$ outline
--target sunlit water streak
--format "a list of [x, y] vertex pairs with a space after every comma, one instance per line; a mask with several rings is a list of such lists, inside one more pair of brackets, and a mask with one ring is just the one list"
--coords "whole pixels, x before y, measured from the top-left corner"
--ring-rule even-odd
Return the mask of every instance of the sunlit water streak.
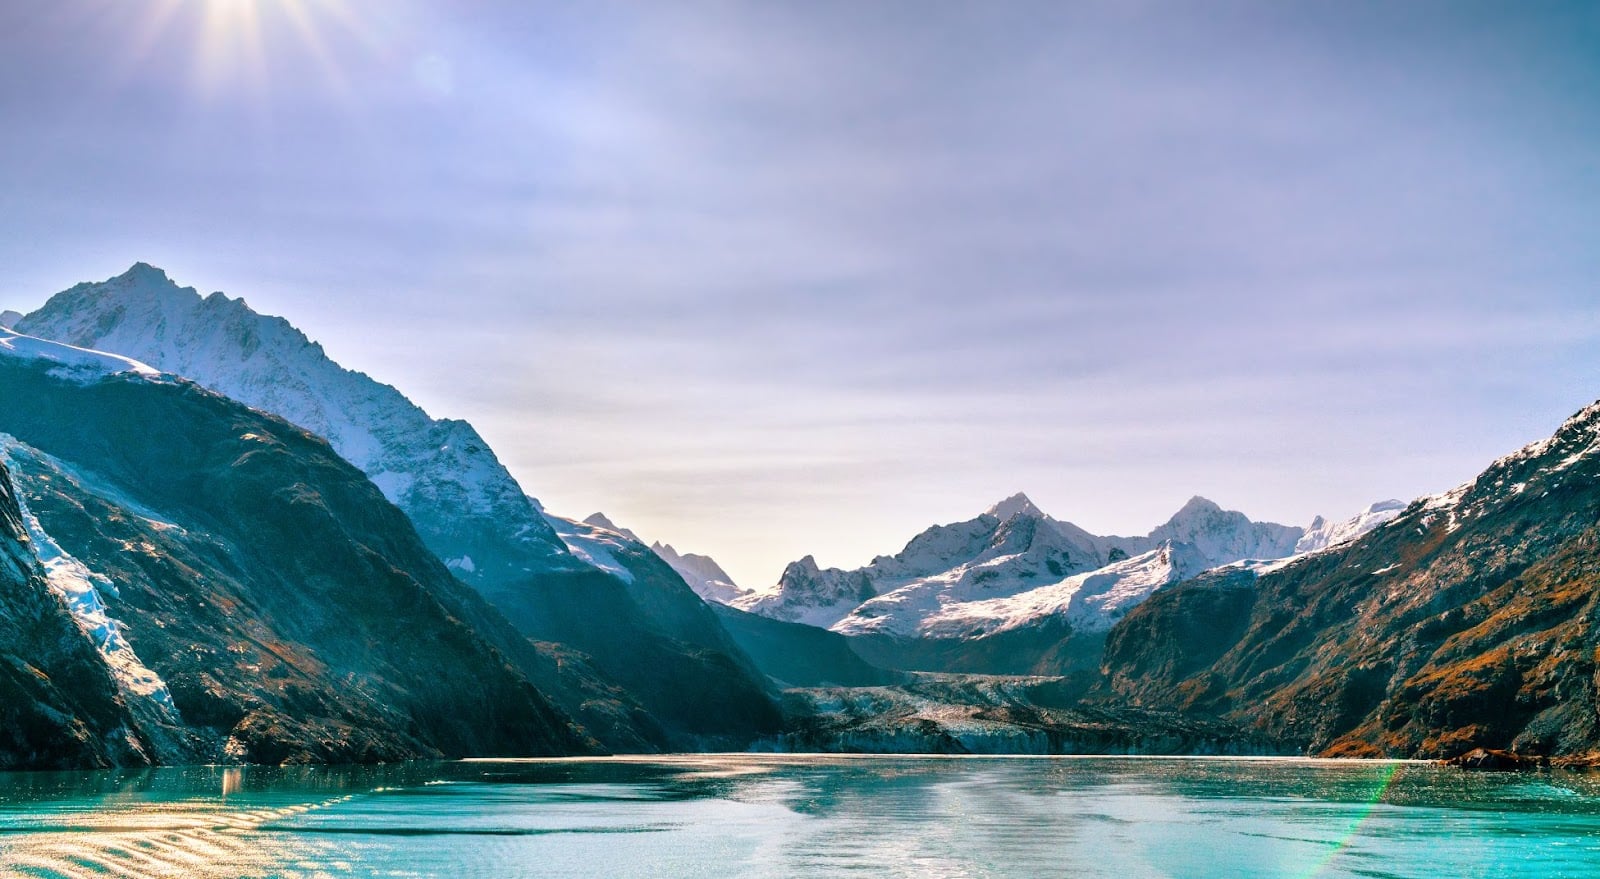
[[0, 877], [451, 877], [851, 877], [1185, 877], [1586, 877], [1600, 875], [1600, 782], [1591, 776], [1556, 773], [1517, 775], [1469, 774], [1422, 764], [1278, 760], [1086, 758], [919, 758], [718, 755], [641, 759], [492, 761], [328, 769], [196, 768], [132, 772], [0, 774]]

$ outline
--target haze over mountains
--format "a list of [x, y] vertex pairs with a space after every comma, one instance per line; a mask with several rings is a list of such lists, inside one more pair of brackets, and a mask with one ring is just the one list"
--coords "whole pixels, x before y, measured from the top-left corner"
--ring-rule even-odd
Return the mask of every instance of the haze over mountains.
[[236, 298], [202, 296], [143, 263], [106, 282], [71, 287], [0, 335], [0, 766], [45, 767], [216, 761], [337, 762], [449, 756], [761, 747], [835, 750], [1288, 752], [1446, 757], [1472, 747], [1509, 747], [1580, 761], [1600, 755], [1593, 624], [1600, 588], [1600, 403], [1579, 412], [1551, 438], [1497, 461], [1476, 480], [1437, 497], [1376, 503], [1346, 521], [1315, 520], [1306, 528], [1256, 521], [1197, 496], [1144, 536], [1098, 535], [1049, 515], [1018, 493], [969, 520], [927, 528], [897, 552], [850, 571], [797, 560], [771, 589], [741, 589], [711, 558], [644, 541], [602, 513], [580, 521], [550, 514], [519, 485], [469, 424], [431, 418], [395, 389], [340, 366], [284, 319], [257, 315]]

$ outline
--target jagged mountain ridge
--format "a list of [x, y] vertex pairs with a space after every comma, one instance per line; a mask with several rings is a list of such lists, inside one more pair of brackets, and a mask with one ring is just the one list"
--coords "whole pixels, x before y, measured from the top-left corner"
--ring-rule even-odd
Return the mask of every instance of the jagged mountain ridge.
[[677, 572], [696, 593], [708, 601], [728, 604], [749, 591], [736, 584], [714, 559], [706, 555], [693, 553], [681, 553], [671, 545], [656, 541], [649, 547]]
[[334, 363], [321, 348], [283, 318], [258, 315], [243, 301], [217, 292], [203, 298], [193, 287], [179, 287], [160, 269], [141, 263], [104, 282], [79, 284], [50, 298], [43, 307], [16, 321], [17, 331], [78, 347], [120, 354], [192, 380], [252, 407], [278, 415], [328, 440], [339, 453], [362, 471], [410, 517], [429, 546], [459, 577], [487, 591], [503, 588], [533, 572], [577, 566], [537, 510], [476, 431], [464, 421], [431, 418], [396, 389]]
[[[650, 544], [648, 548], [675, 571], [697, 595], [709, 602], [726, 603], [748, 591], [735, 584], [730, 576], [709, 556], [690, 553], [681, 554], [671, 546], [657, 541]], [[581, 521], [582, 524], [618, 534], [642, 546], [645, 541], [631, 530], [617, 524], [604, 513], [596, 512]], [[582, 557], [582, 552], [573, 550]], [[569, 549], [573, 548], [569, 539]], [[562, 529], [557, 525], [558, 532]]]
[[[1142, 537], [1100, 536], [1046, 515], [1023, 494], [1005, 499], [973, 520], [933, 527], [913, 538], [899, 554], [875, 558], [867, 567], [850, 571], [819, 568], [811, 556], [789, 565], [775, 591], [747, 595], [730, 602], [736, 607], [774, 618], [820, 626], [851, 635], [886, 635], [900, 638], [977, 636], [987, 633], [985, 619], [1016, 615], [1000, 602], [1113, 565], [1124, 565], [1125, 572], [1148, 569], [1153, 562], [1168, 565], [1160, 583], [1171, 582], [1171, 574], [1190, 576], [1202, 570], [1246, 558], [1279, 558], [1290, 554], [1305, 532], [1295, 527], [1253, 522], [1241, 513], [1224, 510], [1206, 499], [1194, 497], [1167, 521]], [[1093, 623], [1091, 615], [1080, 615], [1080, 623]]]
[[1107, 700], [1216, 716], [1238, 722], [1310, 751], [1326, 755], [1447, 757], [1481, 746], [1584, 759], [1600, 754], [1600, 699], [1596, 659], [1600, 630], [1600, 424], [1599, 402], [1577, 413], [1548, 438], [1500, 459], [1472, 481], [1443, 494], [1414, 501], [1387, 525], [1353, 541], [1263, 573], [1225, 569], [1157, 594], [1112, 630], [1106, 644], [1102, 693]]
[[[770, 730], [779, 718], [761, 676], [710, 612], [669, 566], [635, 558], [601, 568], [574, 554], [535, 500], [524, 493], [469, 424], [433, 420], [395, 389], [338, 365], [284, 319], [258, 315], [237, 299], [180, 288], [160, 270], [141, 263], [107, 282], [81, 284], [58, 294], [18, 325], [80, 347], [99, 346], [148, 361], [323, 436], [408, 515], [430, 549], [457, 575], [484, 593], [528, 638], [567, 646], [587, 655], [583, 663], [609, 679], [595, 686], [559, 688], [572, 694], [620, 689], [667, 726], [676, 747], [734, 747]], [[628, 731], [622, 744], [640, 740]]]
[[[66, 729], [56, 754], [41, 754], [0, 734], [7, 758], [31, 765], [124, 765], [154, 762], [345, 762], [477, 754], [582, 753], [595, 747], [531, 682], [515, 659], [530, 647], [482, 598], [456, 580], [426, 548], [405, 516], [324, 442], [293, 426], [186, 382], [110, 356], [86, 360], [76, 349], [8, 334], [0, 343], [0, 431], [4, 435], [4, 548], [38, 609], [49, 594], [56, 610], [33, 616], [59, 630], [62, 609], [72, 622], [71, 638], [40, 650], [25, 637], [7, 641], [7, 651], [28, 650], [21, 662], [60, 665], [51, 650], [72, 649], [69, 671], [49, 678], [58, 690], [80, 701], [83, 730]], [[35, 692], [0, 712], [48, 709], [50, 692]], [[126, 744], [68, 752], [66, 743], [108, 740]]]

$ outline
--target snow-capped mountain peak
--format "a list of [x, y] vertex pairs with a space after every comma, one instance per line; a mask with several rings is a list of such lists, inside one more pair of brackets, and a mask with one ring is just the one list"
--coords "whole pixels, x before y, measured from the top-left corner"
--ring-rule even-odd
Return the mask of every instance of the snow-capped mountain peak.
[[[898, 555], [876, 557], [869, 565], [852, 571], [819, 568], [810, 556], [788, 566], [775, 589], [743, 595], [730, 602], [736, 607], [780, 619], [820, 626], [848, 634], [886, 634], [898, 637], [943, 636], [966, 637], [993, 629], [1000, 619], [1013, 620], [1028, 607], [1078, 608], [1075, 625], [1092, 625], [1122, 611], [1173, 577], [1188, 578], [1204, 570], [1246, 558], [1281, 558], [1292, 553], [1303, 529], [1255, 521], [1197, 495], [1148, 535], [1132, 537], [1099, 536], [1044, 514], [1022, 493], [1000, 502], [973, 520], [930, 528], [912, 539]], [[1100, 587], [1118, 597], [1110, 604], [1088, 600]], [[1102, 572], [1107, 576], [1083, 583], [1074, 578]], [[976, 622], [990, 612], [997, 615], [992, 624]], [[1054, 594], [1037, 590], [1066, 583]]]
[[1036, 506], [1026, 494], [1019, 492], [996, 503], [987, 510], [984, 514], [1004, 521], [1019, 515], [1036, 518], [1045, 518], [1045, 514]]
[[704, 599], [729, 604], [735, 599], [745, 594], [749, 591], [737, 585], [715, 560], [708, 556], [694, 553], [680, 553], [672, 545], [656, 542], [649, 547], [680, 575], [696, 593]]
[[1190, 544], [1215, 566], [1246, 558], [1272, 559], [1291, 555], [1305, 530], [1297, 527], [1261, 522], [1254, 522], [1241, 512], [1226, 510], [1208, 499], [1195, 495], [1165, 523], [1152, 531], [1148, 537], [1151, 542], [1169, 541]]
[[603, 513], [597, 511], [581, 521], [583, 523], [598, 528], [605, 529], [624, 536], [638, 543], [643, 543], [642, 539], [632, 531], [616, 524]]
[[1406, 502], [1392, 499], [1373, 503], [1352, 518], [1341, 522], [1331, 522], [1318, 515], [1294, 547], [1294, 555], [1321, 551], [1353, 540], [1397, 517], [1407, 506]]
[[52, 297], [43, 307], [18, 321], [18, 331], [79, 347], [114, 352], [199, 383], [257, 409], [271, 412], [328, 440], [340, 455], [365, 472], [387, 497], [408, 514], [429, 547], [461, 577], [478, 585], [494, 589], [537, 570], [568, 569], [579, 564], [470, 423], [431, 417], [394, 388], [341, 366], [284, 318], [257, 314], [243, 301], [217, 292], [203, 298], [193, 287], [179, 287], [160, 269], [140, 262], [122, 274], [103, 282], [79, 284]]

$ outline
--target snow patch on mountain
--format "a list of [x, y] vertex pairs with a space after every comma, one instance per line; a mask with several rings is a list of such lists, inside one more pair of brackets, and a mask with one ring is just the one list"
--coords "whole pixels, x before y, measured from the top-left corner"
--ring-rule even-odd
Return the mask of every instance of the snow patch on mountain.
[[1003, 521], [1019, 514], [1031, 517], [1041, 518], [1045, 515], [1031, 500], [1026, 494], [1019, 492], [991, 506], [984, 514]]
[[966, 638], [987, 636], [1032, 624], [1046, 617], [1062, 617], [1077, 631], [1106, 631], [1129, 610], [1161, 587], [1190, 578], [1206, 570], [1208, 560], [1192, 545], [1168, 541], [1144, 554], [1009, 597], [946, 605], [923, 619], [914, 634], [925, 637]]
[[678, 573], [698, 596], [706, 600], [729, 604], [745, 594], [749, 591], [737, 585], [715, 560], [708, 556], [694, 553], [679, 553], [671, 544], [651, 543], [650, 549]]
[[[966, 637], [1006, 630], [1039, 613], [1066, 613], [1078, 625], [1101, 629], [1159, 585], [1244, 558], [1277, 558], [1291, 554], [1304, 529], [1255, 521], [1200, 497], [1191, 498], [1175, 515], [1143, 537], [1100, 536], [1045, 514], [1024, 494], [1000, 501], [974, 520], [933, 527], [912, 539], [898, 555], [878, 557], [857, 570], [823, 569], [810, 556], [788, 566], [775, 589], [738, 596], [727, 603], [755, 613], [854, 635], [881, 634], [899, 637]], [[1093, 580], [1085, 575], [1105, 572]]]
[[544, 516], [570, 552], [587, 564], [616, 577], [629, 584], [634, 582], [634, 574], [616, 558], [615, 552], [625, 547], [628, 542], [638, 543], [636, 539], [615, 529], [561, 517], [545, 512]]
[[[733, 582], [731, 577], [710, 557], [691, 553], [680, 553], [671, 546], [656, 542], [649, 545], [632, 530], [617, 524], [604, 513], [596, 512], [577, 523], [545, 513], [574, 554], [589, 561], [602, 569], [614, 572], [623, 566], [612, 556], [613, 551], [626, 545], [620, 538], [654, 554], [675, 571], [696, 594], [705, 600], [727, 603], [748, 592]], [[623, 577], [631, 580], [632, 574]]]
[[622, 535], [641, 545], [645, 542], [630, 530], [616, 524], [601, 512], [596, 512], [581, 521], [586, 524]]
[[129, 373], [149, 378], [160, 377], [160, 371], [131, 358], [38, 338], [0, 327], [0, 356], [38, 360], [56, 364], [50, 373], [56, 377], [80, 381], [91, 381], [109, 374]]
[[1409, 504], [1405, 502], [1391, 499], [1374, 503], [1352, 518], [1341, 522], [1331, 522], [1318, 515], [1294, 547], [1294, 555], [1317, 552], [1349, 542], [1391, 521], [1400, 515]]
[[[159, 716], [175, 725], [180, 722], [175, 704], [165, 682], [138, 657], [123, 635], [123, 624], [111, 616], [101, 592], [116, 597], [117, 589], [111, 580], [93, 571], [65, 550], [45, 531], [37, 517], [30, 510], [22, 493], [16, 491], [15, 496], [31, 553], [42, 571], [49, 588], [61, 599], [80, 630], [93, 644], [126, 697], [152, 706]], [[21, 464], [14, 454], [21, 444], [9, 435], [0, 434], [0, 460], [8, 468], [19, 468]]]
[[1167, 542], [1191, 544], [1212, 567], [1245, 558], [1277, 558], [1292, 554], [1298, 541], [1304, 536], [1304, 529], [1272, 523], [1254, 522], [1241, 512], [1224, 510], [1212, 501], [1198, 496], [1192, 498], [1167, 522], [1153, 530], [1146, 539], [1151, 544], [1140, 549], [1146, 551], [1158, 544]]

